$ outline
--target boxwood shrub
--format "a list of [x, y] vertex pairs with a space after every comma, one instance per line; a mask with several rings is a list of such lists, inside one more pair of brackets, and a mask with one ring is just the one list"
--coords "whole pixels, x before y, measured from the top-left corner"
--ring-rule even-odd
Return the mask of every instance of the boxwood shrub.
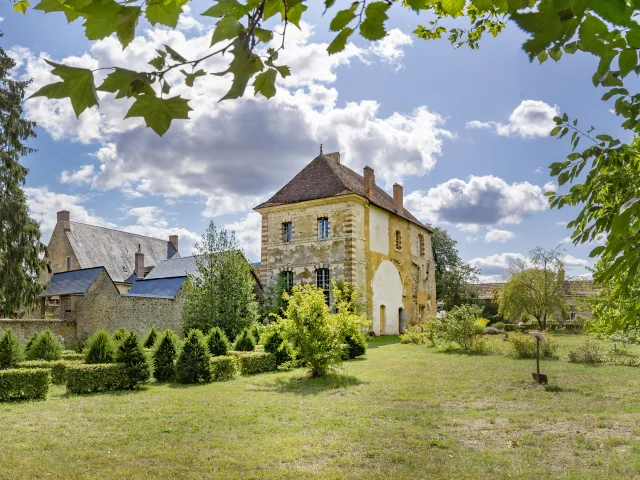
[[51, 379], [53, 384], [58, 385], [64, 385], [66, 382], [66, 371], [68, 367], [82, 364], [78, 361], [55, 360], [55, 361], [34, 360], [32, 361], [26, 361], [18, 364], [17, 368], [22, 369], [49, 369], [51, 373]]
[[153, 354], [153, 363], [154, 367], [153, 374], [155, 379], [160, 382], [168, 382], [175, 380], [176, 360], [178, 356], [178, 341], [175, 333], [171, 330], [166, 330], [160, 339]]
[[241, 332], [237, 339], [235, 343], [234, 350], [239, 351], [243, 351], [247, 352], [254, 351], [256, 347], [256, 340], [253, 335], [248, 328]]
[[8, 369], [6, 370], [0, 370], [0, 401], [22, 400], [45, 399], [48, 393], [51, 380], [51, 374], [49, 369]]
[[50, 330], [46, 330], [32, 339], [26, 351], [26, 360], [37, 360], [52, 361], [60, 359], [63, 350], [63, 346], [59, 339], [54, 336]]
[[235, 376], [238, 371], [238, 359], [234, 356], [216, 356], [211, 358], [211, 376], [214, 381], [222, 381], [231, 380]]
[[128, 389], [130, 382], [127, 373], [127, 368], [125, 365], [117, 364], [83, 364], [67, 367], [67, 392], [75, 394], [79, 394]]
[[23, 359], [23, 354], [21, 345], [18, 339], [13, 333], [11, 329], [8, 329], [0, 339], [0, 369], [4, 369], [15, 368], [19, 362]]
[[224, 332], [217, 326], [212, 328], [206, 338], [208, 347], [211, 355], [216, 356], [226, 356], [230, 348], [230, 343]]
[[84, 356], [80, 353], [78, 353], [70, 351], [64, 351], [61, 356], [61, 360], [72, 361], [84, 361]]
[[188, 335], [184, 343], [176, 363], [176, 379], [179, 383], [188, 384], [211, 381], [210, 354], [204, 338], [200, 330], [191, 330]]
[[274, 354], [276, 358], [276, 362], [277, 366], [293, 361], [295, 356], [295, 352], [289, 343], [284, 341], [279, 332], [273, 331], [274, 332], [267, 333], [263, 341], [264, 351]]
[[94, 333], [88, 340], [83, 352], [84, 357], [86, 364], [98, 364], [113, 363], [115, 358], [116, 349], [113, 341], [107, 331], [103, 330]]
[[277, 367], [276, 362], [276, 358], [274, 354], [263, 352], [239, 352], [235, 351], [230, 353], [237, 358], [239, 363], [241, 374], [248, 375], [262, 373], [276, 370]]

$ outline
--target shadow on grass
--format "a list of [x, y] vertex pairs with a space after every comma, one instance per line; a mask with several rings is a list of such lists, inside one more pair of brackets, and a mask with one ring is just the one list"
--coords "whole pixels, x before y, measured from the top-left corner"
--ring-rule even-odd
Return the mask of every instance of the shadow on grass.
[[378, 347], [396, 344], [400, 343], [400, 339], [399, 336], [380, 336], [376, 337], [368, 337], [367, 347], [370, 349], [378, 348]]
[[336, 373], [331, 373], [324, 377], [311, 378], [307, 376], [283, 378], [276, 378], [274, 383], [261, 386], [267, 391], [275, 391], [281, 393], [290, 393], [304, 396], [311, 395], [315, 395], [329, 391], [334, 390], [344, 389], [366, 383], [353, 376]]

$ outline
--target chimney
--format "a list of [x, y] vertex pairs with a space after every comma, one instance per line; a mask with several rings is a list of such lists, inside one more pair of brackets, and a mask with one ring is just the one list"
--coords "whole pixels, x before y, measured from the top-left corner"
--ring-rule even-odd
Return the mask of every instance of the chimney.
[[396, 211], [402, 214], [404, 212], [403, 203], [403, 186], [397, 183], [393, 185], [393, 192], [394, 204]]
[[169, 241], [173, 246], [176, 252], [180, 251], [179, 250], [178, 247], [179, 243], [179, 239], [178, 235], [170, 235], [169, 237]]
[[368, 166], [364, 166], [364, 187], [365, 195], [369, 197], [373, 197], [375, 189], [375, 179], [374, 170]]
[[62, 224], [64, 231], [70, 231], [70, 212], [65, 210], [62, 210], [57, 212], [57, 223], [62, 223]]
[[135, 254], [135, 273], [138, 278], [144, 278], [144, 253], [141, 252], [141, 246], [139, 243], [138, 247], [138, 251]]
[[326, 156], [337, 163], [340, 164], [340, 152], [331, 152], [333, 153], [328, 153], [324, 155]]

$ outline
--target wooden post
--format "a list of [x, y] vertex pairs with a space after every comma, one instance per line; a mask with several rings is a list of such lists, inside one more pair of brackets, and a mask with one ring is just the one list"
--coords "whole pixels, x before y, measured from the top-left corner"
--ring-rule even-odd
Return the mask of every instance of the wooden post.
[[538, 384], [542, 384], [542, 379], [540, 375], [540, 361], [539, 363], [540, 357], [540, 339], [536, 337], [536, 366], [537, 380]]

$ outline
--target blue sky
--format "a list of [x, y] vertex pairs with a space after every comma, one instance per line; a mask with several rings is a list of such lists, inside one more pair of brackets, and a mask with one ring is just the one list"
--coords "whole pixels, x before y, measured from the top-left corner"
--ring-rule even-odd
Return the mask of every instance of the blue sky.
[[[161, 237], [179, 233], [182, 253], [187, 254], [210, 221], [235, 229], [250, 258], [259, 260], [259, 217], [250, 208], [267, 198], [317, 155], [319, 142], [329, 151], [340, 150], [344, 163], [358, 171], [368, 164], [375, 169], [377, 182], [388, 190], [398, 180], [405, 186], [405, 205], [422, 220], [446, 228], [457, 241], [461, 256], [482, 269], [482, 280], [496, 280], [509, 260], [539, 246], [552, 249], [572, 233], [562, 224], [575, 216], [576, 209], [549, 210], [542, 194], [552, 187], [547, 166], [566, 157], [569, 143], [548, 137], [550, 118], [559, 111], [613, 135], [619, 123], [590, 81], [597, 59], [581, 54], [542, 64], [530, 63], [520, 47], [525, 36], [512, 26], [496, 39], [486, 38], [478, 51], [452, 48], [447, 41], [425, 42], [410, 34], [417, 24], [429, 21], [394, 5], [387, 26], [391, 36], [375, 45], [356, 37], [342, 54], [328, 58], [323, 49], [332, 38], [321, 10], [311, 9], [301, 32], [293, 30], [281, 59], [292, 67], [293, 76], [281, 84], [277, 96], [269, 101], [248, 96], [240, 101], [217, 103], [230, 80], [217, 77], [199, 79], [194, 90], [186, 89], [177, 75], [172, 90], [194, 99], [191, 120], [178, 123], [161, 139], [136, 120], [121, 120], [129, 105], [104, 94], [99, 107], [75, 119], [67, 101], [27, 100], [27, 116], [39, 123], [37, 139], [31, 143], [38, 151], [24, 160], [30, 171], [27, 187], [33, 216], [40, 221], [47, 242], [59, 208], [70, 209], [72, 219]], [[88, 43], [79, 22], [67, 24], [62, 14], [13, 14], [10, 3], [0, 4], [2, 44], [18, 61], [15, 76], [35, 79], [31, 91], [54, 80], [42, 58], [85, 66], [134, 64], [140, 70], [164, 42], [191, 56], [207, 50], [210, 24], [196, 13], [205, 10], [206, 2], [194, 1], [175, 32], [142, 24], [137, 29], [147, 31], [123, 52], [114, 38]], [[565, 241], [568, 274], [585, 275], [592, 245], [576, 247]], [[224, 62], [216, 58], [209, 66], [222, 71]]]

